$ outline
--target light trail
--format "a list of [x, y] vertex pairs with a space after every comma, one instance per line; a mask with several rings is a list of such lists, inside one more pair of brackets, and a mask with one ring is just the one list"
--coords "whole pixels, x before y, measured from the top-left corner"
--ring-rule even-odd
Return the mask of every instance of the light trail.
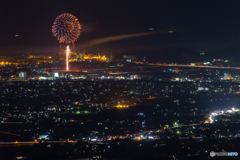
[[69, 45], [67, 46], [66, 55], [66, 69], [68, 72], [69, 68], [68, 64], [69, 50]]
[[161, 97], [155, 97], [143, 98], [146, 99], [154, 99], [167, 98], [174, 97], [172, 96], [165, 96]]
[[200, 125], [202, 123], [198, 123], [194, 124], [190, 124], [186, 125], [181, 125], [177, 127], [169, 127], [169, 129], [176, 128], [186, 127], [191, 126]]
[[17, 136], [21, 136], [21, 135], [13, 133], [8, 132], [0, 131], [0, 133], [8, 134]]
[[[0, 145], [4, 145], [17, 144], [37, 144], [41, 143], [38, 141], [25, 141], [21, 142], [15, 141], [17, 142], [0, 142]], [[66, 143], [66, 141], [43, 141], [45, 142], [41, 142], [43, 143]], [[72, 140], [68, 141], [68, 143], [77, 143], [77, 141], [73, 141]]]
[[[142, 68], [150, 67], [159, 66], [163, 66], [178, 67], [185, 67], [200, 68], [209, 68], [224, 69], [240, 69], [240, 67], [231, 67], [217, 66], [198, 66], [188, 65], [174, 64], [160, 64], [148, 63], [145, 65], [149, 65], [147, 66], [142, 66]], [[140, 62], [136, 62], [136, 64], [140, 63], [141, 64]]]

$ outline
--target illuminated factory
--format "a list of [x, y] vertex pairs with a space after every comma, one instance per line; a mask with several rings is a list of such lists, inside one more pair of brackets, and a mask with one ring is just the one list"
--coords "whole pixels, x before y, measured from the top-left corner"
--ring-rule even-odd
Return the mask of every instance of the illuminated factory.
[[93, 61], [100, 61], [107, 62], [105, 61], [110, 61], [112, 60], [111, 56], [112, 57], [110, 53], [110, 58], [109, 58], [104, 55], [101, 56], [99, 52], [98, 55], [90, 54], [85, 54], [85, 50], [84, 53], [80, 53], [72, 52], [68, 53], [70, 54], [69, 57], [69, 62], [76, 61], [84, 61], [89, 60], [90, 62]]
[[[42, 55], [32, 55], [28, 54], [26, 55], [8, 56], [4, 56], [0, 57], [0, 65], [16, 65], [33, 64], [37, 65], [39, 64], [46, 63], [44, 64], [58, 62], [62, 63], [66, 63], [66, 52], [60, 56], [59, 54], [55, 55], [50, 54]], [[111, 53], [109, 58], [105, 55], [100, 55], [100, 53], [96, 54], [88, 54], [82, 53], [72, 52], [72, 50], [69, 50], [68, 57], [68, 62], [82, 62], [86, 61], [91, 62], [97, 61], [102, 62], [108, 62], [112, 61], [112, 56]]]
[[[69, 54], [68, 57], [68, 62], [76, 62], [87, 61], [91, 62], [95, 61], [108, 62], [112, 60], [112, 54], [111, 52], [109, 57], [108, 57], [104, 55], [100, 55], [100, 53], [96, 54], [86, 54], [85, 51], [85, 49], [83, 53], [78, 53], [71, 50], [73, 49], [71, 49], [68, 54]], [[59, 54], [59, 57], [55, 60], [61, 62], [66, 62], [66, 55], [64, 54]]]

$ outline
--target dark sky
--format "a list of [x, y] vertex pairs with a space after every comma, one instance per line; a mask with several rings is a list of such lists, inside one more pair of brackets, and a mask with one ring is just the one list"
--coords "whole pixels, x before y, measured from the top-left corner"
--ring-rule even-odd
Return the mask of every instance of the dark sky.
[[[0, 55], [15, 53], [51, 53], [58, 52], [59, 45], [57, 40], [52, 34], [51, 27], [55, 18], [62, 13], [70, 13], [76, 16], [79, 20], [82, 27], [81, 34], [76, 43], [77, 50], [82, 52], [85, 47], [87, 53], [104, 53], [108, 54], [111, 52], [116, 55], [131, 54], [135, 54], [141, 56], [145, 55], [149, 57], [161, 60], [166, 58], [170, 55], [171, 58], [176, 57], [198, 57], [200, 52], [205, 52], [207, 56], [215, 58], [230, 58], [228, 57], [238, 58], [240, 47], [240, 1], [234, 0], [211, 0], [206, 1], [202, 0], [193, 0], [189, 1], [181, 0], [157, 0], [153, 1], [149, 0], [105, 0], [15, 0], [0, 0]], [[92, 40], [114, 36], [147, 32], [154, 32], [160, 30], [174, 30], [174, 34], [164, 33], [160, 33], [113, 41], [86, 47]], [[154, 28], [154, 31], [149, 31], [148, 28]], [[14, 37], [17, 33], [20, 37]]]

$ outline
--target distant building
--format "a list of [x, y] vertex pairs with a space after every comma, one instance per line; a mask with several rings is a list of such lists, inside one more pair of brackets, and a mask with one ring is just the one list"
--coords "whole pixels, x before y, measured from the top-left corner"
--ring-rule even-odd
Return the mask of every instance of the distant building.
[[221, 59], [213, 59], [213, 62], [218, 61], [219, 62], [223, 62], [225, 60]]
[[49, 140], [49, 136], [47, 135], [39, 135], [38, 139], [41, 140]]
[[26, 72], [20, 72], [19, 75], [20, 78], [25, 78], [26, 76]]
[[131, 62], [136, 59], [136, 56], [134, 55], [124, 55], [123, 58], [125, 58], [127, 62]]
[[59, 73], [57, 72], [55, 72], [54, 75], [54, 77], [59, 77]]
[[140, 78], [139, 75], [135, 74], [136, 75], [130, 75], [130, 78], [133, 79], [139, 79]]

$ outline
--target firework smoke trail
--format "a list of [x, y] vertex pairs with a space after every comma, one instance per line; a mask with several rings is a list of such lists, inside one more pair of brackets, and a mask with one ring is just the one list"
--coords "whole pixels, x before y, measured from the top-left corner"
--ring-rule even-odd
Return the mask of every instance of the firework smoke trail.
[[80, 47], [88, 47], [101, 44], [103, 43], [107, 43], [108, 42], [120, 40], [132, 38], [144, 36], [156, 34], [166, 33], [170, 33], [169, 32], [168, 30], [161, 30], [152, 32], [147, 32], [132, 34], [128, 34], [116, 36], [112, 36], [98, 39], [92, 40], [85, 44]]

